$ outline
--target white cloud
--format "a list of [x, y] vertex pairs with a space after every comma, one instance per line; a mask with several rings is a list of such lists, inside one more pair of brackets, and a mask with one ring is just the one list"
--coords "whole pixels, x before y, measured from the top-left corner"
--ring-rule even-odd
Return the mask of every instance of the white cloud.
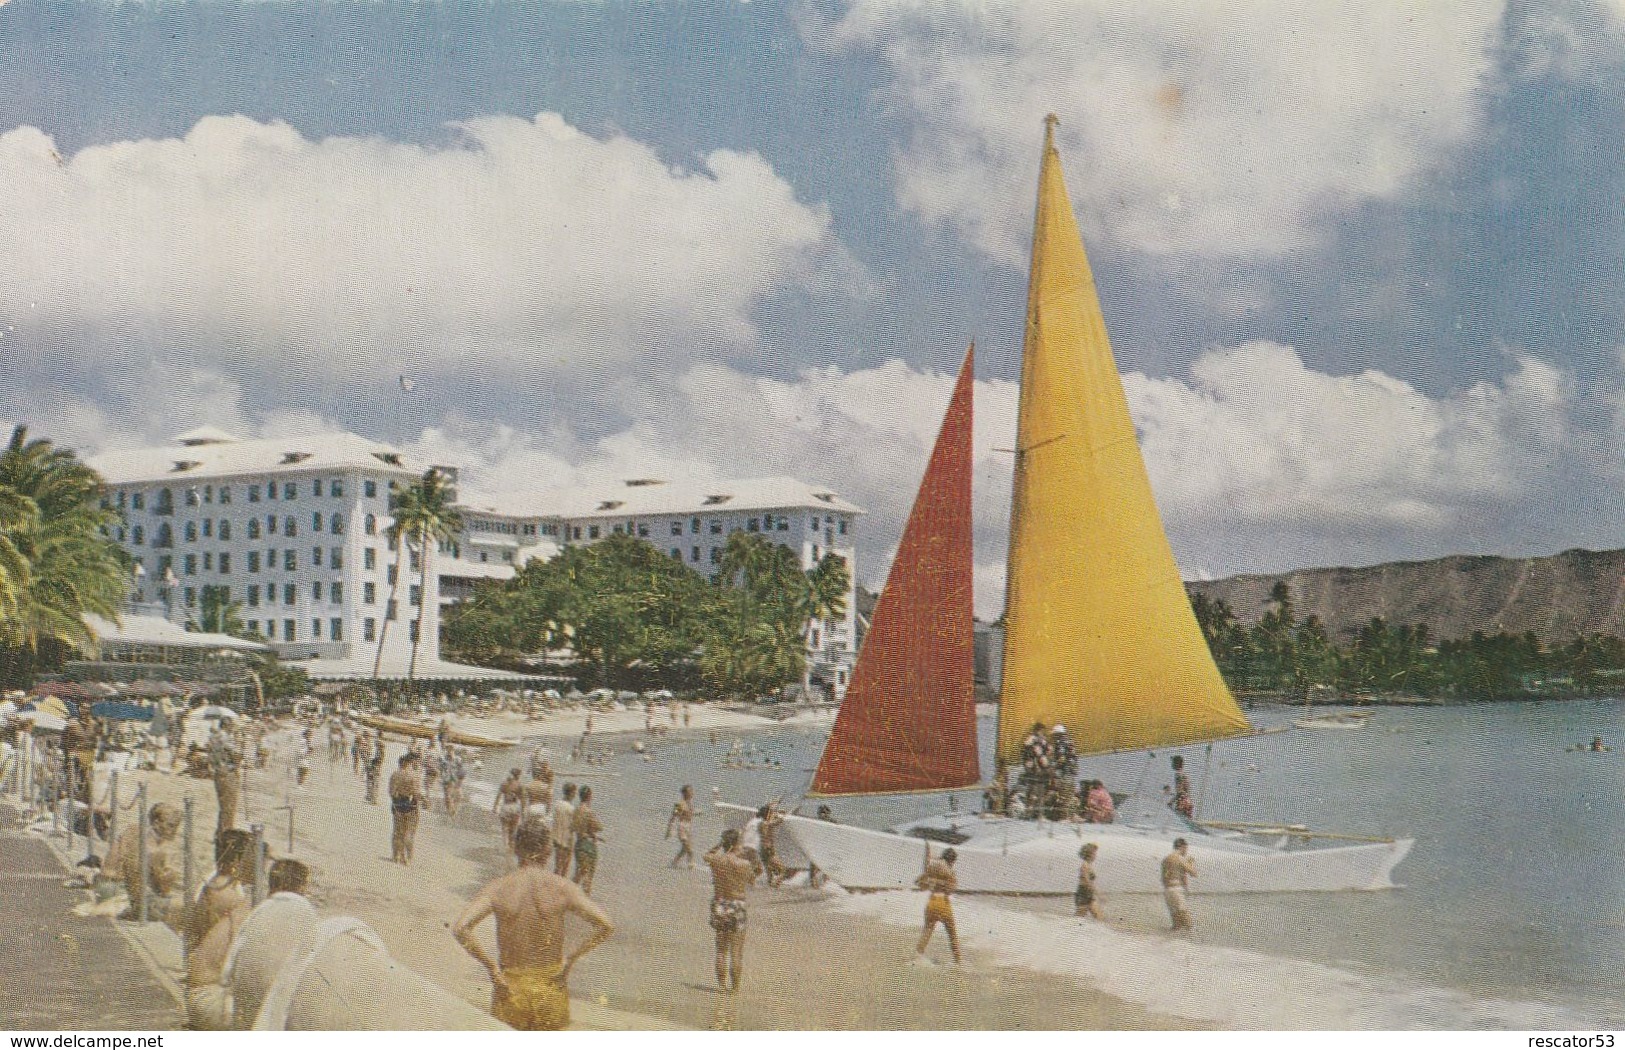
[[533, 120], [487, 116], [455, 126], [449, 145], [428, 146], [349, 136], [311, 140], [283, 123], [224, 116], [205, 117], [184, 138], [118, 142], [90, 147], [64, 161], [45, 132], [28, 126], [0, 135], [0, 185], [6, 186], [6, 206], [0, 210], [0, 318], [24, 323], [8, 343], [23, 361], [51, 331], [66, 327], [103, 373], [142, 369], [153, 347], [186, 347], [191, 365], [235, 375], [295, 372], [333, 381], [357, 374], [487, 374], [496, 380], [551, 371], [612, 371], [654, 347], [676, 362], [743, 352], [755, 345], [751, 312], [761, 297], [787, 285], [851, 272], [822, 206], [808, 205], [756, 154], [713, 151], [691, 170], [666, 164], [647, 146], [622, 136], [592, 138], [551, 113]]
[[1475, 128], [1478, 92], [1503, 5], [1497, 0], [1405, 5], [1383, 0], [1340, 0], [1308, 4], [1279, 0], [1194, 4], [1179, 0], [1008, 0], [972, 5], [941, 5], [909, 0], [850, 0], [845, 18], [826, 32], [835, 45], [874, 50], [895, 74], [889, 98], [914, 127], [911, 139], [898, 156], [898, 197], [924, 218], [959, 229], [993, 256], [1016, 266], [1024, 259], [1044, 114], [1053, 110], [1063, 118], [1059, 138], [1080, 220], [1089, 237], [1164, 256], [1262, 258], [1315, 243], [1324, 216], [1368, 200], [1392, 196]]

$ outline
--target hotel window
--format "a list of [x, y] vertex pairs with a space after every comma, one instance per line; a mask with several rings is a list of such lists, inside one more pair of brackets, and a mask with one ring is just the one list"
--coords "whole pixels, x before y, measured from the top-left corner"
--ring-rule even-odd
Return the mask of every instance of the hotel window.
[[319, 478], [313, 480], [312, 484], [314, 496], [319, 497], [323, 496], [323, 481]]
[[211, 519], [204, 519], [202, 522], [202, 535], [206, 538], [212, 538], [213, 530], [213, 523]]
[[723, 531], [723, 526], [721, 520], [714, 520], [710, 522], [710, 528], [709, 530], [712, 535], [720, 535]]
[[214, 493], [213, 486], [205, 486], [204, 493], [204, 502], [212, 504], [213, 502]]
[[369, 570], [376, 570], [376, 549], [369, 547], [363, 549], [363, 568]]
[[230, 505], [232, 501], [231, 498], [232, 489], [228, 486], [222, 486], [219, 491], [219, 503], [222, 505]]
[[257, 485], [250, 485], [247, 489], [247, 498], [249, 503], [259, 502], [260, 498], [260, 493]]
[[136, 510], [143, 510], [145, 503], [145, 493], [138, 491], [133, 494], [132, 499], [132, 507]]
[[291, 606], [297, 603], [296, 586], [290, 583], [283, 586], [283, 604]]
[[672, 547], [670, 550], [670, 556], [675, 560], [682, 561], [682, 552], [680, 548], [676, 547]]
[[276, 638], [276, 624], [274, 620], [265, 620], [265, 635], [268, 640], [274, 641]]
[[[641, 538], [647, 538], [649, 535], [649, 530], [648, 525], [644, 523], [640, 523], [637, 527], [637, 535]], [[629, 534], [631, 527], [629, 524]]]
[[363, 621], [363, 640], [367, 642], [373, 642], [376, 638], [376, 621], [372, 618], [365, 618]]
[[221, 552], [219, 555], [219, 570], [222, 575], [230, 574], [231, 570], [231, 556], [229, 552]]
[[197, 593], [195, 588], [189, 587], [185, 589], [185, 596], [184, 601], [187, 606], [192, 606], [196, 605], [196, 597]]
[[274, 571], [278, 558], [277, 559], [278, 552], [277, 548], [269, 548], [266, 553], [267, 571]]
[[200, 505], [199, 492], [194, 488], [189, 488], [185, 490], [185, 505], [189, 507], [196, 507]]
[[257, 551], [249, 551], [247, 554], [247, 568], [249, 573], [258, 573], [260, 570], [260, 553]]
[[421, 605], [421, 589], [419, 585], [414, 584], [409, 586], [409, 605], [415, 607]]
[[313, 638], [320, 638], [322, 634], [321, 630], [322, 622], [320, 619], [312, 619], [311, 624], [311, 633]]
[[344, 531], [344, 519], [341, 514], [335, 513], [331, 516], [330, 523], [330, 532], [334, 535], [343, 535]]
[[391, 621], [397, 619], [397, 601], [391, 600], [386, 603], [385, 619]]
[[672, 536], [680, 536], [683, 534], [682, 525], [680, 522], [674, 521], [670, 525], [670, 532]]
[[820, 519], [815, 516], [810, 519], [810, 529], [815, 532], [820, 528]]
[[698, 545], [691, 548], [691, 554], [690, 561], [697, 563], [701, 560], [701, 549]]
[[589, 526], [589, 539], [595, 539], [599, 538], [600, 532], [600, 527], [596, 525]]
[[278, 490], [275, 482], [268, 482], [266, 486], [266, 498], [273, 501], [277, 499]]
[[721, 560], [721, 548], [713, 547], [710, 550], [709, 559], [711, 564], [720, 564]]
[[246, 633], [250, 638], [258, 633], [260, 625], [258, 620], [250, 620], [245, 622]]
[[291, 515], [284, 518], [283, 524], [285, 536], [293, 537], [297, 535], [297, 525], [295, 520]]
[[386, 576], [386, 582], [393, 586], [397, 582], [398, 574], [398, 565], [392, 564], [387, 567]]
[[203, 567], [205, 571], [212, 571], [214, 567], [214, 559], [213, 552], [204, 552], [203, 559]]
[[375, 480], [365, 480], [363, 486], [364, 496], [367, 498], [376, 498], [377, 494], [377, 485]]
[[137, 545], [144, 545], [144, 530], [143, 526], [137, 525], [132, 528], [132, 535], [133, 543]]
[[313, 513], [312, 518], [312, 530], [315, 532], [321, 532], [323, 529], [323, 517], [322, 513], [318, 511]]
[[372, 514], [367, 514], [364, 519], [364, 533], [367, 535], [376, 535], [377, 521], [376, 516]]
[[330, 496], [333, 498], [342, 498], [344, 494], [343, 484], [341, 479], [335, 479], [330, 482], [329, 489]]
[[420, 567], [421, 556], [419, 552], [412, 550], [409, 554], [409, 560], [410, 570], [414, 572], [419, 571]]
[[312, 562], [313, 566], [318, 568], [322, 566], [323, 562], [323, 547], [312, 547]]
[[285, 571], [296, 571], [297, 567], [297, 555], [294, 550], [288, 549], [283, 552], [283, 565]]
[[842, 535], [847, 535], [847, 520], [843, 518], [839, 520], [838, 532]]
[[184, 574], [189, 575], [195, 575], [197, 567], [197, 556], [194, 554], [186, 554], [184, 558]]
[[171, 572], [173, 565], [173, 557], [169, 555], [160, 556], [158, 569], [160, 578], [166, 576]]
[[247, 535], [249, 539], [260, 539], [262, 531], [258, 518], [250, 518], [247, 524]]
[[748, 531], [754, 533], [759, 531], [759, 523], [758, 519], [753, 517], [748, 520], [747, 525]]
[[296, 627], [294, 619], [286, 619], [283, 621], [284, 641], [291, 641], [295, 640]]
[[184, 524], [183, 531], [185, 541], [190, 542], [195, 542], [198, 538], [198, 534], [197, 523], [189, 521]]
[[697, 536], [701, 530], [701, 520], [697, 515], [691, 519], [690, 526], [690, 533]]
[[582, 537], [581, 527], [575, 526], [571, 528], [572, 534], [572, 538], [579, 541]]
[[789, 531], [789, 519], [785, 516], [781, 516], [777, 519], [776, 526], [776, 531]]
[[[127, 535], [125, 527], [121, 526], [116, 529], [116, 537], [118, 542], [122, 543], [126, 541], [126, 535]], [[103, 527], [103, 533], [106, 534], [107, 528]]]
[[613, 528], [614, 534], [619, 535], [623, 533], [623, 524], [616, 524]]
[[260, 589], [258, 585], [248, 585], [246, 592], [246, 604], [250, 607], [259, 607], [259, 601]]
[[219, 537], [222, 541], [230, 541], [232, 537], [231, 521], [223, 519], [219, 523], [218, 533]]
[[319, 602], [323, 600], [323, 596], [324, 586], [322, 581], [313, 581], [312, 586], [312, 597], [313, 601]]
[[332, 641], [343, 641], [342, 619], [336, 617], [330, 619], [330, 627], [329, 636]]
[[121, 490], [117, 494], [117, 508], [122, 511], [126, 508], [127, 497], [127, 493]]
[[276, 535], [278, 532], [278, 518], [274, 515], [267, 515], [266, 520], [266, 532], [270, 535]]
[[330, 584], [329, 593], [329, 601], [336, 604], [343, 602], [343, 583], [339, 581], [335, 581]]
[[372, 582], [368, 581], [363, 583], [363, 603], [371, 605], [376, 603], [376, 585]]
[[297, 484], [289, 482], [283, 486], [282, 498], [285, 500], [295, 500], [297, 497]]
[[409, 640], [415, 643], [419, 641], [420, 637], [420, 620], [415, 619], [409, 622]]

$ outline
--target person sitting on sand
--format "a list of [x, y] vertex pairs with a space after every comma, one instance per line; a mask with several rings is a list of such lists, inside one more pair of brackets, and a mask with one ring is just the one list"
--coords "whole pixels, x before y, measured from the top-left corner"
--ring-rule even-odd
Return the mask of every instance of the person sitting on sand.
[[[524, 818], [512, 838], [519, 869], [488, 884], [470, 903], [452, 927], [457, 940], [489, 973], [493, 984], [492, 1015], [513, 1028], [525, 1031], [560, 1030], [569, 1024], [568, 976], [575, 963], [614, 933], [615, 928], [610, 916], [579, 887], [547, 869], [552, 838], [545, 819], [538, 813]], [[573, 913], [594, 926], [593, 932], [566, 956], [564, 952], [565, 918]], [[473, 929], [494, 914], [498, 960], [493, 960], [473, 936]]]
[[523, 786], [521, 782], [522, 770], [518, 767], [512, 767], [508, 776], [499, 787], [493, 802], [493, 811], [498, 815], [505, 846], [511, 847], [514, 834], [523, 814], [524, 806]]
[[177, 894], [181, 887], [182, 875], [177, 839], [182, 820], [181, 810], [169, 802], [158, 802], [149, 809], [148, 826], [151, 836], [147, 849], [145, 887], [142, 882], [140, 860], [140, 826], [132, 826], [121, 832], [111, 847], [103, 876], [123, 884], [130, 902], [130, 909], [125, 918], [139, 917], [139, 903], [145, 893], [147, 920], [179, 919]]
[[668, 866], [675, 868], [686, 858], [688, 869], [695, 868], [695, 858], [692, 848], [692, 829], [695, 812], [693, 800], [693, 789], [691, 785], [683, 785], [680, 791], [680, 798], [674, 805], [666, 826], [665, 838], [669, 840], [675, 828], [680, 847], [678, 852]]
[[1094, 868], [1094, 862], [1099, 847], [1094, 843], [1087, 843], [1080, 849], [1079, 856], [1081, 861], [1078, 876], [1078, 881], [1074, 899], [1076, 917], [1090, 917], [1104, 922], [1096, 886], [1096, 876]]
[[924, 959], [927, 946], [939, 922], [946, 932], [955, 964], [960, 964], [961, 958], [956, 926], [951, 904], [951, 894], [957, 890], [957, 878], [952, 868], [957, 858], [956, 851], [949, 847], [938, 859], [930, 860], [921, 876], [915, 882], [916, 887], [929, 892], [924, 914], [924, 926], [917, 947], [917, 958]]
[[1105, 824], [1113, 823], [1115, 819], [1115, 806], [1112, 798], [1101, 780], [1096, 779], [1088, 782], [1083, 815], [1086, 822]]
[[713, 890], [709, 922], [715, 933], [715, 971], [718, 987], [724, 991], [737, 992], [743, 973], [744, 945], [747, 927], [746, 892], [763, 871], [754, 853], [740, 846], [740, 833], [733, 828], [722, 832], [720, 843], [703, 857], [712, 872]]

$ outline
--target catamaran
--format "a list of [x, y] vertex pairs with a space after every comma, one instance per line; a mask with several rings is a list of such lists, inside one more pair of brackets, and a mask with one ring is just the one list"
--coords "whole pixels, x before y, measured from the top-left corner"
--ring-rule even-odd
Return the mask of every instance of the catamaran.
[[[998, 760], [1016, 764], [1029, 726], [1065, 724], [1080, 754], [1143, 751], [1246, 735], [1254, 732], [1223, 681], [1191, 609], [1152, 492], [1063, 176], [1050, 116], [1046, 123], [1031, 259], [1009, 544], [1004, 667], [997, 736]], [[967, 353], [891, 571], [808, 795], [825, 797], [955, 791], [980, 782], [973, 680], [971, 445], [974, 347]], [[788, 815], [783, 832], [834, 882], [850, 891], [907, 888], [936, 849], [955, 847], [960, 892], [1063, 895], [1075, 888], [1080, 844], [1095, 842], [1098, 883], [1104, 892], [1158, 892], [1160, 860], [1176, 836], [1186, 837], [1200, 873], [1192, 890], [1207, 893], [1386, 889], [1413, 841], [1317, 834], [1299, 826], [1199, 823], [1154, 796], [1124, 800], [1113, 823], [1079, 824], [989, 814], [949, 814], [882, 831]]]

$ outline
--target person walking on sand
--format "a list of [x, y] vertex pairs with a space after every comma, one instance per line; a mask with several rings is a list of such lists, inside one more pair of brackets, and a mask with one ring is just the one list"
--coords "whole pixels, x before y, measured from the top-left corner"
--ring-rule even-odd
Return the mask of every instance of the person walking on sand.
[[552, 811], [552, 839], [555, 856], [554, 866], [556, 874], [568, 877], [574, 848], [573, 822], [577, 787], [573, 782], [566, 782], [563, 786], [561, 799], [554, 803]]
[[391, 776], [389, 787], [393, 828], [392, 843], [392, 861], [408, 866], [412, 859], [420, 811], [425, 802], [421, 775], [417, 767], [418, 759], [416, 753], [408, 752], [399, 758], [397, 771]]
[[518, 767], [512, 767], [508, 776], [499, 787], [493, 802], [493, 811], [498, 815], [505, 846], [512, 848], [513, 837], [523, 814], [524, 804], [523, 786], [521, 782], [522, 770]]
[[927, 947], [938, 923], [942, 925], [947, 935], [955, 965], [962, 963], [950, 895], [957, 890], [957, 877], [952, 869], [958, 854], [950, 847], [937, 859], [928, 862], [923, 873], [917, 878], [915, 886], [929, 892], [924, 914], [924, 926], [917, 947], [917, 959], [924, 960]]
[[1187, 840], [1182, 837], [1174, 839], [1173, 851], [1161, 861], [1161, 877], [1165, 902], [1169, 912], [1173, 931], [1192, 929], [1192, 922], [1187, 905], [1188, 881], [1197, 874], [1194, 861], [1189, 857]]
[[[515, 1029], [526, 1031], [561, 1030], [569, 1024], [568, 976], [575, 963], [613, 934], [615, 928], [608, 914], [578, 887], [549, 869], [551, 838], [546, 819], [536, 813], [526, 817], [515, 831], [513, 846], [520, 868], [489, 883], [470, 903], [452, 926], [456, 939], [489, 973], [493, 984], [492, 1015]], [[565, 917], [572, 913], [592, 924], [594, 931], [566, 956], [564, 952]], [[472, 931], [491, 915], [495, 916], [498, 959], [494, 961], [474, 937]]]
[[675, 868], [686, 858], [688, 868], [692, 870], [695, 866], [695, 856], [692, 849], [692, 828], [695, 811], [693, 800], [693, 789], [691, 785], [684, 785], [680, 791], [680, 798], [674, 805], [666, 826], [665, 839], [670, 839], [675, 829], [680, 846], [679, 851], [668, 866]]
[[579, 792], [579, 802], [575, 809], [571, 823], [574, 839], [575, 871], [573, 879], [586, 893], [591, 894], [597, 864], [603, 825], [591, 807], [592, 789], [588, 786], [582, 786]]
[[709, 922], [715, 933], [715, 971], [718, 987], [725, 992], [737, 992], [743, 973], [744, 945], [747, 927], [746, 892], [763, 870], [753, 854], [740, 846], [740, 833], [733, 828], [722, 832], [720, 843], [703, 857], [712, 872], [713, 890]]
[[1075, 905], [1075, 916], [1080, 917], [1091, 917], [1099, 921], [1104, 921], [1100, 907], [1096, 884], [1096, 874], [1094, 868], [1094, 862], [1099, 847], [1094, 843], [1087, 843], [1080, 849], [1079, 856], [1081, 861], [1078, 876], [1078, 881], [1074, 899]]

